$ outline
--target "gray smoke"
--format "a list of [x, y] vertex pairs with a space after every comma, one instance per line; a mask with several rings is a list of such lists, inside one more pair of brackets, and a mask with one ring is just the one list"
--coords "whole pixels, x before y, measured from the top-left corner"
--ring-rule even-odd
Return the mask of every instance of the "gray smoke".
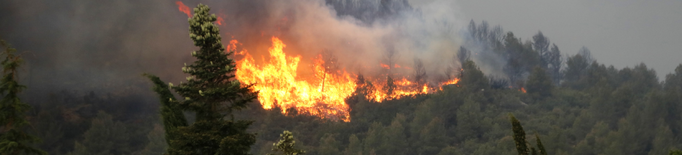
[[[138, 1], [134, 0], [102, 1], [78, 0], [5, 0], [0, 3], [0, 37], [13, 44], [27, 58], [23, 77], [31, 92], [42, 94], [62, 90], [101, 91], [112, 93], [148, 93], [150, 84], [140, 74], [147, 73], [159, 75], [164, 80], [177, 83], [185, 78], [180, 69], [184, 64], [193, 61], [189, 51], [196, 50], [188, 36], [187, 16], [179, 11], [175, 1], [157, 0]], [[388, 71], [380, 67], [380, 63], [392, 62], [403, 67], [391, 69], [391, 75], [412, 77], [415, 59], [422, 60], [430, 81], [434, 83], [443, 80], [444, 74], [458, 64], [455, 55], [462, 41], [461, 33], [467, 21], [462, 18], [452, 2], [436, 1], [416, 9], [403, 0], [315, 0], [283, 1], [259, 0], [184, 0], [183, 3], [191, 8], [200, 3], [209, 5], [215, 14], [224, 19], [224, 23], [220, 26], [224, 44], [233, 39], [239, 40], [245, 49], [257, 59], [262, 56], [266, 58], [272, 35], [280, 38], [288, 46], [283, 50], [292, 56], [300, 55], [302, 60], [299, 69], [305, 74], [308, 61], [324, 51], [337, 57], [340, 65], [349, 72], [373, 76], [386, 75]]]

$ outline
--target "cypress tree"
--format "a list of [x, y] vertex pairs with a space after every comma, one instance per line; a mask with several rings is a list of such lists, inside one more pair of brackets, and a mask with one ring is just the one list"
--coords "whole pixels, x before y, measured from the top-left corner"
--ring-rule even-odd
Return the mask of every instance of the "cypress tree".
[[[182, 101], [176, 100], [166, 91], [163, 82], [153, 80], [153, 76], [148, 76], [154, 82], [162, 102], [168, 101], [170, 112], [166, 113], [162, 112], [165, 128], [177, 127], [176, 131], [170, 131], [168, 154], [248, 154], [251, 145], [255, 144], [255, 134], [247, 133], [246, 130], [253, 121], [235, 120], [231, 112], [245, 108], [248, 103], [256, 99], [258, 93], [253, 91], [252, 85], [244, 85], [235, 79], [234, 73], [236, 69], [234, 60], [228, 57], [235, 51], [225, 52], [224, 46], [222, 45], [218, 27], [214, 24], [216, 17], [213, 13], [209, 15], [210, 8], [200, 3], [194, 10], [194, 16], [189, 19], [189, 26], [190, 38], [194, 41], [194, 45], [199, 47], [199, 51], [193, 51], [191, 55], [197, 59], [194, 63], [183, 67], [182, 71], [190, 75], [187, 79], [187, 83], [182, 83], [177, 86], [168, 86], [179, 95], [183, 97]], [[193, 112], [196, 117], [194, 124], [183, 126], [183, 118], [174, 107], [175, 105], [179, 110]]]
[[525, 132], [519, 121], [512, 115], [511, 114], [509, 115], [512, 126], [512, 129], [514, 134], [513, 138], [515, 142], [517, 151], [519, 155], [527, 155], [529, 154], [526, 140], [525, 139]]
[[22, 102], [18, 95], [18, 94], [27, 87], [17, 82], [18, 75], [17, 70], [20, 66], [23, 60], [20, 56], [15, 55], [16, 49], [13, 48], [3, 40], [0, 40], [0, 43], [5, 49], [3, 53], [5, 59], [0, 63], [3, 67], [2, 78], [0, 81], [0, 94], [4, 96], [0, 100], [0, 154], [45, 154], [47, 153], [32, 146], [35, 143], [40, 142], [40, 139], [23, 131], [24, 127], [30, 125], [28, 121], [25, 118], [25, 114], [32, 106]]
[[539, 155], [547, 155], [547, 153], [538, 135], [536, 134], [535, 134], [537, 146], [538, 147]]

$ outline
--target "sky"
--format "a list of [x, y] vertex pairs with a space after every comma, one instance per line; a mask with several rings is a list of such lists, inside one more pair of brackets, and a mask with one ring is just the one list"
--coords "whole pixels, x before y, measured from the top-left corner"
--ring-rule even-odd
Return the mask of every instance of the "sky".
[[[484, 20], [491, 25], [501, 25], [505, 31], [512, 31], [518, 37], [528, 40], [539, 31], [549, 38], [551, 42], [556, 43], [562, 52], [573, 55], [583, 46], [587, 47], [600, 64], [612, 65], [617, 68], [632, 67], [643, 62], [650, 68], [655, 69], [660, 80], [664, 80], [666, 75], [672, 72], [682, 61], [682, 8], [682, 0], [657, 0], [653, 1], [631, 0], [546, 0], [542, 1], [534, 0], [458, 0], [454, 5], [466, 20], [474, 20], [477, 24]], [[412, 5], [418, 8], [434, 1], [435, 0], [408, 0]]]

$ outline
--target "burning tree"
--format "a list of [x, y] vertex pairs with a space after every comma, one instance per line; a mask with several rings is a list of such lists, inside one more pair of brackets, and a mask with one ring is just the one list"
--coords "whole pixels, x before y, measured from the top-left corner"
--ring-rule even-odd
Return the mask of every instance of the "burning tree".
[[[245, 85], [236, 80], [234, 74], [236, 66], [234, 60], [228, 57], [235, 51], [225, 52], [224, 46], [222, 45], [218, 27], [212, 23], [218, 20], [214, 14], [209, 15], [210, 8], [200, 3], [194, 10], [194, 16], [189, 19], [190, 38], [194, 41], [195, 46], [201, 47], [199, 51], [193, 51], [192, 56], [196, 57], [197, 61], [182, 68], [183, 72], [190, 74], [187, 78], [187, 83], [182, 83], [176, 87], [171, 84], [167, 87], [157, 76], [147, 75], [155, 84], [154, 90], [158, 93], [162, 103], [161, 113], [166, 131], [166, 137], [169, 145], [168, 154], [248, 154], [251, 145], [255, 143], [255, 134], [247, 133], [246, 130], [252, 121], [234, 119], [232, 112], [246, 107], [247, 103], [257, 98], [257, 92], [253, 91], [251, 84]], [[196, 121], [189, 126], [181, 111], [192, 111], [196, 116]], [[169, 89], [174, 90], [178, 95], [182, 96], [184, 100], [176, 100]]]

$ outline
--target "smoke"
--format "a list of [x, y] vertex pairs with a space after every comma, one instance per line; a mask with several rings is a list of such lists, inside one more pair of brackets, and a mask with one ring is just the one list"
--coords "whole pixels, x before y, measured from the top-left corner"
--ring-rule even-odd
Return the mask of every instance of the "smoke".
[[[148, 93], [149, 85], [140, 74], [149, 73], [158, 75], [168, 82], [180, 82], [185, 77], [180, 70], [184, 63], [194, 61], [189, 52], [196, 50], [188, 36], [187, 15], [179, 10], [175, 1], [159, 0], [138, 1], [134, 0], [104, 1], [74, 0], [8, 0], [0, 2], [0, 37], [13, 44], [22, 53], [26, 60], [23, 77], [31, 92], [42, 94], [63, 90], [100, 91], [111, 93]], [[303, 75], [309, 70], [309, 60], [323, 52], [328, 52], [337, 58], [340, 65], [349, 72], [367, 75], [391, 75], [412, 77], [416, 60], [422, 61], [430, 82], [442, 81], [446, 72], [459, 64], [455, 55], [462, 42], [461, 31], [466, 22], [457, 11], [456, 5], [448, 1], [436, 1], [418, 8], [413, 8], [404, 0], [330, 0], [326, 2], [318, 0], [281, 1], [261, 0], [182, 0], [184, 4], [192, 8], [201, 2], [212, 7], [212, 12], [224, 20], [220, 26], [224, 44], [235, 39], [258, 60], [261, 56], [267, 58], [267, 50], [271, 44], [270, 37], [279, 37], [287, 45], [284, 51], [292, 56], [299, 55], [303, 58], [299, 68]], [[389, 71], [380, 67], [380, 63], [389, 64], [393, 68]]]
[[[414, 10], [405, 0], [383, 1], [360, 0], [330, 1], [325, 2], [313, 0], [291, 1], [262, 1], [256, 0], [214, 5], [208, 5], [218, 9], [217, 16], [223, 16], [227, 24], [220, 30], [243, 43], [244, 47], [257, 58], [261, 56], [267, 57], [267, 49], [270, 45], [269, 40], [271, 36], [279, 37], [288, 46], [283, 50], [291, 56], [300, 55], [303, 60], [301, 66], [311, 66], [305, 63], [322, 52], [328, 52], [337, 58], [340, 66], [350, 72], [378, 77], [389, 74], [397, 76], [412, 77], [415, 72], [415, 59], [423, 62], [429, 76], [429, 81], [433, 83], [441, 82], [444, 78], [447, 69], [451, 69], [457, 64], [455, 54], [461, 43], [460, 31], [464, 25], [452, 2], [444, 1], [437, 1]], [[381, 67], [382, 63], [392, 67], [390, 71]], [[310, 69], [303, 68], [303, 72]]]

